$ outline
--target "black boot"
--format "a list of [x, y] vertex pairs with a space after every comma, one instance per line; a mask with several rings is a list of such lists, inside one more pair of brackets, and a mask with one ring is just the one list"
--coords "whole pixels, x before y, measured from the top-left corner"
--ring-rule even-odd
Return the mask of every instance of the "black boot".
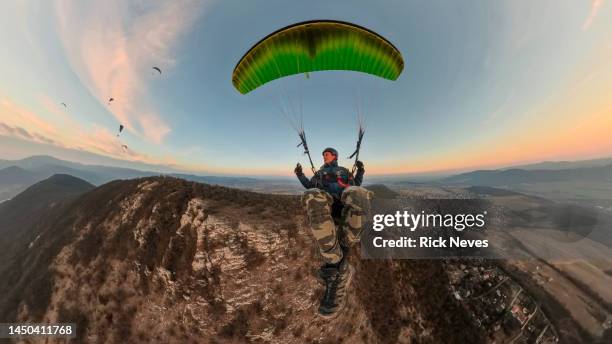
[[325, 283], [325, 291], [321, 300], [319, 310], [319, 315], [326, 317], [332, 317], [338, 314], [346, 304], [346, 291], [352, 279], [353, 270], [345, 256], [338, 264], [331, 264], [321, 267], [320, 275]]
[[335, 264], [325, 264], [321, 266], [318, 272], [317, 280], [321, 285], [325, 285], [325, 276], [324, 278], [325, 272], [323, 271], [327, 268], [332, 267], [337, 267], [343, 264], [348, 266], [348, 261], [347, 261], [349, 256], [350, 250], [349, 246], [342, 241], [340, 241], [340, 245], [343, 256], [342, 260], [339, 263]]

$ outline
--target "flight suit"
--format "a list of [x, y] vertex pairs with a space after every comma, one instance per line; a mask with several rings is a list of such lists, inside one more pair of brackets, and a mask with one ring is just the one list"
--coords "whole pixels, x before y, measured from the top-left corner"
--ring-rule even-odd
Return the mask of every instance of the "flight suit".
[[360, 186], [363, 178], [364, 169], [357, 170], [354, 180], [347, 168], [339, 166], [336, 160], [329, 164], [323, 165], [309, 181], [303, 174], [298, 174], [298, 178], [307, 190], [302, 197], [302, 203], [306, 210], [312, 233], [318, 244], [320, 251], [325, 263], [330, 264], [337, 264], [343, 258], [343, 248], [347, 249], [359, 241], [362, 229], [370, 210], [370, 203], [374, 193]]

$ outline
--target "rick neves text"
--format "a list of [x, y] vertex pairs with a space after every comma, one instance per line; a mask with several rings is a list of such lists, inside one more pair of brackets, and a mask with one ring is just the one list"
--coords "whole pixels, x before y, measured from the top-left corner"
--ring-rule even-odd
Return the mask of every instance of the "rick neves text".
[[471, 248], [471, 247], [484, 248], [488, 248], [488, 240], [478, 240], [462, 239], [459, 237], [452, 237], [446, 238], [440, 237], [436, 238], [430, 237], [419, 237], [418, 240], [414, 238], [404, 237], [392, 240], [388, 239], [384, 239], [381, 237], [375, 237], [373, 240], [374, 247], [387, 247], [392, 248], [396, 247], [401, 248], [412, 248], [416, 247], [425, 248]]

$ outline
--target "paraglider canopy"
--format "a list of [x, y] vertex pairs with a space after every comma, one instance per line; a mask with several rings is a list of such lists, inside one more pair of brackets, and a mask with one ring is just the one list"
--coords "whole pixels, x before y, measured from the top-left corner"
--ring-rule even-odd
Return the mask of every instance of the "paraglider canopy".
[[252, 47], [240, 60], [233, 71], [232, 82], [236, 89], [243, 94], [247, 93], [268, 82], [285, 76], [324, 70], [348, 70], [366, 73], [390, 80], [396, 80], [402, 72], [404, 64], [401, 54], [395, 46], [377, 33], [357, 25], [345, 22], [329, 20], [317, 20], [294, 24], [277, 31], [264, 38]]
[[160, 68], [158, 67], [154, 67], [156, 66], [152, 67], [152, 69], [156, 70], [159, 74], [162, 74], [162, 72]]

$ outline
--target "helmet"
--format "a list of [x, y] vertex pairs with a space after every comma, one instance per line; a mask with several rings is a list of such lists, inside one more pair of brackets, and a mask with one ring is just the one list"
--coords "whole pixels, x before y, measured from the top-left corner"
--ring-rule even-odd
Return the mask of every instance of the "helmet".
[[331, 153], [337, 157], [338, 157], [338, 151], [336, 149], [329, 147], [327, 148], [325, 148], [322, 153], [323, 155], [325, 152], [329, 152]]

